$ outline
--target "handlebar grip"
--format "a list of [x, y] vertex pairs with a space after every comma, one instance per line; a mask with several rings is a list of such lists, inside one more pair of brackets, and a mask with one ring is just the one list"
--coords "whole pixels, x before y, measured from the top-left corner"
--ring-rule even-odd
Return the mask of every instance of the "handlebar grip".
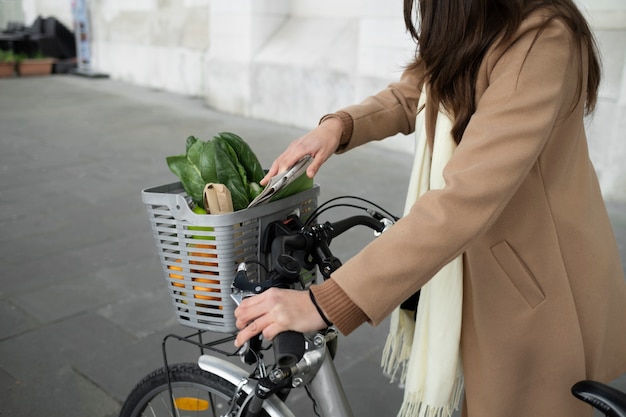
[[351, 228], [360, 225], [366, 226], [377, 232], [381, 232], [385, 229], [385, 225], [382, 221], [370, 216], [361, 215], [363, 216], [353, 216], [333, 223], [333, 226], [330, 235], [331, 238], [337, 237]]
[[292, 331], [287, 331], [278, 334], [274, 339], [273, 345], [276, 363], [278, 367], [287, 367], [295, 365], [303, 356], [305, 352], [305, 343], [304, 334]]

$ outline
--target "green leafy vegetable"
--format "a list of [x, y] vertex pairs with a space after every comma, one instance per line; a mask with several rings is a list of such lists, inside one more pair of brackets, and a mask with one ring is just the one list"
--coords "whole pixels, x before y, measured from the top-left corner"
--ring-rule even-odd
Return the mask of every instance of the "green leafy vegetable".
[[213, 168], [213, 176], [210, 172], [211, 165], [208, 161], [210, 157], [209, 149], [204, 149], [204, 143], [190, 136], [186, 143], [186, 154], [166, 157], [166, 161], [171, 171], [179, 177], [186, 191], [195, 203], [201, 205], [204, 186], [208, 182], [204, 181], [211, 176], [215, 177], [215, 168]]
[[[180, 180], [186, 192], [198, 206], [203, 207], [203, 193], [205, 185], [209, 183], [215, 183], [224, 184], [231, 193], [234, 211], [246, 208], [253, 199], [261, 193], [262, 188], [258, 183], [266, 175], [257, 157], [250, 147], [241, 137], [229, 132], [221, 132], [209, 141], [203, 141], [193, 136], [189, 136], [186, 140], [184, 155], [167, 156], [166, 161], [170, 169]], [[272, 201], [294, 194], [312, 187], [314, 181], [304, 175], [272, 197]]]
[[257, 157], [250, 147], [241, 137], [229, 132], [223, 132], [218, 135], [219, 137], [233, 148], [242, 164], [245, 168], [248, 181], [258, 183], [265, 175], [264, 171]]
[[219, 146], [215, 146], [215, 157], [214, 162], [217, 174], [217, 179], [214, 181], [207, 181], [223, 184], [227, 187], [231, 194], [234, 210], [239, 210], [247, 207], [250, 201], [248, 195], [247, 184], [243, 183], [236, 166], [237, 162], [232, 159], [230, 155]]

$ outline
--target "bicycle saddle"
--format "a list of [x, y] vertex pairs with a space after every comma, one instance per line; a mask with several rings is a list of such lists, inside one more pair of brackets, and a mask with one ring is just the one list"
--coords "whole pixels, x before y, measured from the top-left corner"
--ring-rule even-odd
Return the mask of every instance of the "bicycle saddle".
[[594, 407], [602, 412], [608, 417], [626, 417], [626, 394], [617, 389], [602, 383], [594, 381], [585, 380], [577, 383], [572, 387], [572, 392], [575, 397], [590, 404]]

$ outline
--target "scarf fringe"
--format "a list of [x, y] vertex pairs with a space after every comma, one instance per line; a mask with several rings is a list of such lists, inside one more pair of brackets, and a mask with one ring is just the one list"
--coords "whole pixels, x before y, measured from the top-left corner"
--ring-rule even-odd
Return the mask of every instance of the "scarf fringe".
[[462, 375], [455, 380], [451, 394], [451, 398], [447, 405], [441, 406], [435, 406], [424, 403], [422, 400], [423, 393], [413, 393], [405, 392], [405, 397], [401, 408], [398, 413], [397, 417], [450, 417], [455, 411], [459, 410], [459, 405], [463, 392], [464, 383]]
[[390, 331], [387, 338], [383, 351], [381, 361], [382, 370], [385, 375], [390, 378], [390, 383], [395, 382], [398, 372], [400, 372], [399, 381], [402, 386], [405, 383], [408, 370], [408, 362], [411, 355], [414, 336], [414, 323], [412, 318], [413, 312], [398, 309], [393, 313], [391, 326], [396, 331]]

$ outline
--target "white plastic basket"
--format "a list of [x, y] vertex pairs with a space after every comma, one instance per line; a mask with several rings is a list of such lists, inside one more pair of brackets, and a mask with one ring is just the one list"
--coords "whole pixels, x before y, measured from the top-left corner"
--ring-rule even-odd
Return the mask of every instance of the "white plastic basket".
[[[238, 263], [261, 260], [260, 241], [266, 225], [294, 213], [304, 218], [317, 207], [317, 198], [319, 194], [319, 186], [274, 202], [228, 214], [212, 215], [196, 214], [188, 206], [185, 192], [180, 182], [142, 190], [142, 199], [147, 209], [162, 266], [179, 323], [193, 328], [223, 333], [236, 333], [234, 314], [235, 304], [230, 296], [232, 283]], [[258, 279], [256, 269], [248, 273], [251, 280]], [[307, 281], [313, 280], [315, 274], [311, 271]]]

